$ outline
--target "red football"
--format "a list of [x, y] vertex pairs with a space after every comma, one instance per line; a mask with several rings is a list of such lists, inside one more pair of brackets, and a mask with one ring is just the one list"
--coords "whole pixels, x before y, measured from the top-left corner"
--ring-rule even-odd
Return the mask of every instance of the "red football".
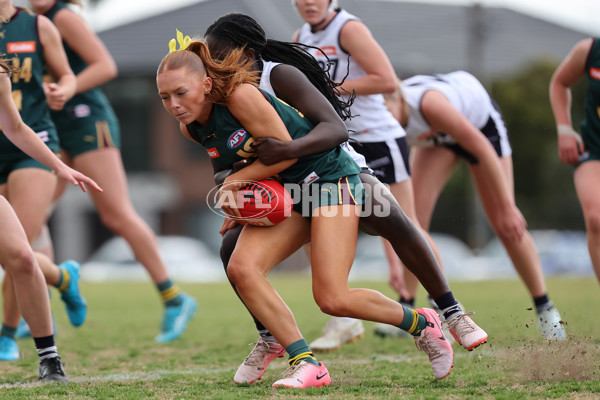
[[276, 181], [271, 179], [267, 179], [252, 183], [238, 190], [238, 208], [243, 221], [249, 224], [257, 226], [271, 226], [281, 222], [291, 215], [292, 209], [292, 199], [289, 193], [281, 184]]

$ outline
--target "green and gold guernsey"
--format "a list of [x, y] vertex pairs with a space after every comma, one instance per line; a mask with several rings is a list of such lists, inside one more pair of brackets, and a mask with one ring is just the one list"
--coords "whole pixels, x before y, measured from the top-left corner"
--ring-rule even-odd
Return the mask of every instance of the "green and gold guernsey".
[[[231, 114], [226, 106], [214, 104], [211, 120], [204, 126], [200, 126], [196, 123], [186, 125], [190, 136], [205, 147], [209, 155], [218, 167], [222, 169], [230, 169], [233, 164], [243, 159], [257, 157], [256, 153], [252, 146], [254, 139]], [[334, 182], [341, 177], [358, 174], [361, 170], [348, 154], [339, 147], [328, 151], [314, 154], [299, 158], [295, 164], [278, 174], [286, 182], [295, 183]], [[261, 90], [264, 95], [279, 114], [292, 138], [297, 139], [304, 136], [313, 129], [313, 125], [301, 114], [297, 110], [275, 97]]]
[[[42, 86], [44, 63], [42, 47], [38, 35], [37, 16], [28, 13], [18, 7], [16, 12], [9, 21], [0, 25], [0, 52], [4, 54], [6, 58], [11, 60], [13, 65], [19, 69], [11, 77], [13, 99], [24, 122], [33, 129], [44, 142], [54, 151], [59, 151], [58, 140], [55, 127], [50, 116], [50, 112]], [[5, 159], [21, 157], [23, 153], [6, 138], [4, 134], [0, 134], [0, 158]]]
[[585, 118], [581, 126], [581, 132], [586, 148], [590, 153], [591, 158], [596, 160], [600, 159], [600, 38], [595, 38], [592, 45], [586, 64], [585, 68], [588, 79], [588, 86], [585, 99]]
[[[94, 147], [86, 148], [81, 148], [81, 145], [73, 145], [71, 135], [75, 135], [75, 131], [82, 135], [100, 136], [93, 141], [109, 140], [111, 146], [120, 147], [120, 136], [118, 122], [110, 103], [100, 88], [96, 87], [85, 92], [77, 94], [70, 99], [60, 111], [50, 111], [62, 143], [67, 146], [66, 150], [73, 156], [87, 150], [94, 149]], [[63, 45], [71, 68], [76, 75], [89, 66], [64, 40]], [[71, 7], [66, 3], [58, 0], [44, 15], [52, 21], [60, 10]], [[98, 133], [96, 125], [98, 121], [108, 121], [110, 135], [106, 136]], [[101, 143], [98, 147], [105, 147]]]

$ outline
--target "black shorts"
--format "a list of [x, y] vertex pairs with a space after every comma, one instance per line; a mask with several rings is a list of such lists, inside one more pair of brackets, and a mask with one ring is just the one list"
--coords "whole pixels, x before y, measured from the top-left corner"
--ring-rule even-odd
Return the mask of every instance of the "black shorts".
[[389, 184], [400, 182], [410, 178], [409, 153], [406, 137], [391, 139], [381, 142], [350, 142], [354, 149], [365, 157], [367, 164], [373, 171], [373, 175], [378, 178], [381, 182]]
[[[511, 156], [512, 152], [509, 141], [508, 134], [503, 118], [496, 103], [492, 101], [494, 108], [498, 113], [491, 114], [485, 126], [479, 130], [486, 136], [486, 137], [493, 147], [499, 157]], [[443, 144], [441, 145], [449, 149], [459, 156], [463, 158], [471, 164], [478, 164], [478, 159], [472, 154], [458, 144]]]

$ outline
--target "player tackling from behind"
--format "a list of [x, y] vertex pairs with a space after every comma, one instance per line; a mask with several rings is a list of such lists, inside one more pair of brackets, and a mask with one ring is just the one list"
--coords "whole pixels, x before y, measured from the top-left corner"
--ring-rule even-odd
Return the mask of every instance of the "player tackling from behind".
[[[261, 72], [260, 87], [289, 104], [313, 121], [315, 128], [302, 138], [289, 142], [282, 142], [272, 139], [262, 139], [256, 148], [260, 160], [268, 164], [281, 161], [302, 154], [312, 154], [327, 150], [341, 142], [327, 127], [326, 121], [318, 121], [318, 111], [323, 107], [314, 104], [312, 92], [308, 90], [305, 83], [307, 78], [319, 90], [336, 109], [347, 109], [347, 105], [330, 89], [336, 86], [327, 76], [315, 59], [296, 44], [266, 38], [265, 32], [257, 22], [247, 15], [234, 13], [219, 18], [206, 29], [205, 37], [213, 56], [219, 57], [235, 49], [245, 48], [244, 54], [252, 63], [254, 69]], [[405, 214], [385, 186], [369, 173], [363, 158], [350, 147], [343, 147], [363, 169], [359, 176], [366, 189], [372, 191], [365, 207], [366, 215], [361, 215], [360, 224], [361, 230], [387, 238], [392, 243], [397, 254], [418, 277], [430, 294], [441, 303], [450, 302], [447, 312], [453, 321], [451, 332], [467, 350], [471, 350], [487, 340], [487, 334], [459, 309], [451, 309], [453, 296], [432, 252], [423, 236]], [[233, 380], [237, 383], [250, 383], [260, 379], [271, 361], [284, 353], [284, 349], [261, 323], [253, 315], [260, 338], [253, 350], [236, 372]], [[364, 332], [361, 321], [354, 324], [346, 324], [344, 319], [333, 317], [332, 322], [343, 321], [336, 326], [343, 328], [325, 338], [335, 346], [358, 337]], [[242, 228], [238, 226], [224, 232], [221, 256], [223, 263], [227, 265]], [[386, 207], [390, 212], [378, 216], [377, 209]], [[347, 119], [350, 115], [337, 111], [341, 118]], [[381, 324], [399, 330], [395, 325]]]
[[[329, 151], [267, 165], [258, 160], [226, 178], [223, 190], [235, 190], [250, 181], [259, 181], [277, 174], [287, 183], [307, 183], [318, 189], [324, 183], [335, 183], [337, 188], [312, 202], [308, 219], [296, 212], [279, 224], [268, 227], [244, 226], [226, 271], [247, 308], [259, 319], [289, 354], [290, 367], [283, 378], [275, 382], [273, 386], [300, 388], [318, 387], [330, 384], [331, 379], [325, 365], [317, 360], [299, 331], [291, 311], [266, 278], [270, 270], [310, 240], [312, 244], [311, 268], [314, 298], [321, 310], [332, 315], [353, 317], [401, 326], [415, 336], [418, 344], [435, 342], [440, 345], [419, 347], [429, 356], [436, 378], [442, 379], [449, 374], [453, 359], [453, 353], [442, 332], [438, 315], [431, 309], [411, 310], [373, 290], [349, 288], [347, 281], [356, 248], [359, 209], [363, 196], [358, 174], [360, 169], [348, 154], [337, 147]], [[287, 142], [305, 136], [314, 126], [307, 118], [276, 98], [256, 88], [257, 74], [239, 50], [234, 50], [217, 64], [213, 61], [205, 43], [180, 36], [180, 49], [176, 51], [174, 43], [169, 54], [160, 63], [157, 74], [158, 91], [166, 110], [179, 121], [182, 134], [211, 151], [215, 172], [232, 168], [233, 164], [253, 155], [238, 150], [260, 138], [273, 138]], [[321, 117], [331, 120], [331, 128], [345, 134], [346, 126], [324, 97], [306, 80], [307, 89], [313, 89], [314, 101], [322, 108]], [[235, 149], [229, 148], [227, 138], [242, 128], [247, 134]]]

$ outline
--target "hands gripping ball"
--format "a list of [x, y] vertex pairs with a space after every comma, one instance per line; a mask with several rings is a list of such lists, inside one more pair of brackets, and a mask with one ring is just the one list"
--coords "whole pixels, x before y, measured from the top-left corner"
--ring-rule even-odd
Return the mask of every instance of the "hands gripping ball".
[[241, 220], [249, 224], [257, 226], [271, 226], [281, 222], [291, 215], [292, 209], [292, 199], [289, 193], [281, 184], [274, 180], [269, 179], [251, 183], [238, 190], [238, 209], [241, 216]]

